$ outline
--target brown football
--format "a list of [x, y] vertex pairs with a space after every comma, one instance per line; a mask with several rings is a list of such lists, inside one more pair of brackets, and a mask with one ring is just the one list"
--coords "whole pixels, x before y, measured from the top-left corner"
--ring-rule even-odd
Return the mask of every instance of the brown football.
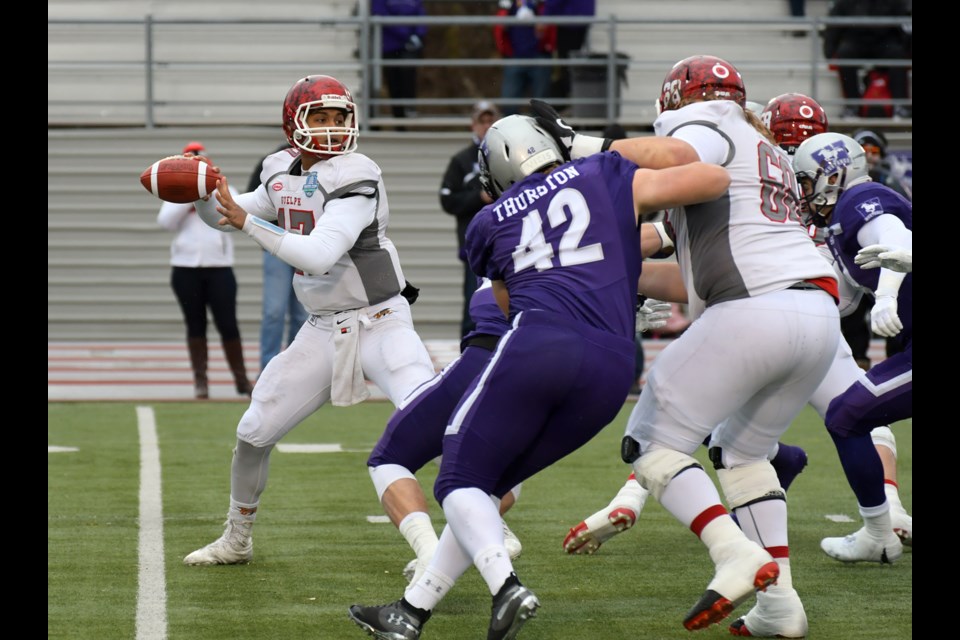
[[190, 203], [206, 196], [215, 190], [217, 181], [222, 177], [209, 163], [182, 156], [171, 156], [154, 162], [143, 171], [140, 177], [141, 184], [152, 194], [162, 200], [174, 203]]

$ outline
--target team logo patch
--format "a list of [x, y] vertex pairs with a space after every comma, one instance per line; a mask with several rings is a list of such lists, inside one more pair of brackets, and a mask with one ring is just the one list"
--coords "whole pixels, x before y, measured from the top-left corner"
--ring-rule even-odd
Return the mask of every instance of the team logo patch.
[[394, 313], [393, 308], [384, 308], [372, 316], [373, 320], [378, 320], [383, 318]]
[[276, 182], [271, 185], [271, 189], [276, 192], [276, 191], [280, 191], [284, 188], [282, 183], [280, 182]]
[[881, 214], [884, 213], [880, 200], [876, 197], [867, 200], [857, 205], [856, 209], [868, 220]]
[[311, 197], [317, 190], [319, 186], [319, 183], [316, 172], [310, 171], [306, 173], [306, 181], [303, 186], [303, 190], [306, 196]]
[[840, 169], [850, 165], [852, 161], [848, 150], [842, 140], [838, 140], [831, 144], [818, 150], [814, 151], [812, 155], [814, 159], [827, 175], [831, 175], [839, 171]]

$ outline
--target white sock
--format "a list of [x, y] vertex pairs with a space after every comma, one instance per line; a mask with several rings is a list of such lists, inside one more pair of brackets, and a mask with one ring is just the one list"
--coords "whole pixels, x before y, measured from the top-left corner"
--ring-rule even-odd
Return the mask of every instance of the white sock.
[[419, 561], [428, 562], [433, 555], [438, 543], [438, 537], [433, 527], [430, 516], [424, 512], [412, 512], [402, 519], [398, 527], [401, 533], [415, 553]]
[[899, 494], [898, 487], [895, 483], [885, 482], [884, 489], [888, 504], [889, 503], [891, 512], [906, 513], [906, 511], [902, 504]]
[[892, 530], [892, 522], [890, 514], [890, 504], [886, 501], [880, 505], [868, 508], [860, 507], [860, 513], [863, 518], [865, 527], [868, 534], [875, 538], [880, 539], [886, 538]]
[[243, 523], [251, 524], [255, 521], [258, 509], [258, 503], [250, 504], [241, 503], [235, 500], [231, 496], [228, 514], [228, 519], [238, 522]]

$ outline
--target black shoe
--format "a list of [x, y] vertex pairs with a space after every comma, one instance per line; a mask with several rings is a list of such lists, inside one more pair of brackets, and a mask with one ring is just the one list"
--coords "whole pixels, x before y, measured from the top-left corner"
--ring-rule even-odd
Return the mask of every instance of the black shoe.
[[349, 607], [348, 614], [353, 621], [370, 635], [381, 640], [419, 640], [422, 627], [430, 617], [431, 612], [417, 609], [405, 604], [401, 599], [390, 604], [375, 606], [364, 606], [355, 604]]
[[510, 640], [514, 639], [522, 626], [528, 619], [536, 616], [536, 610], [540, 605], [539, 601], [534, 593], [519, 583], [515, 574], [511, 575], [502, 588], [493, 598], [491, 617], [487, 640]]

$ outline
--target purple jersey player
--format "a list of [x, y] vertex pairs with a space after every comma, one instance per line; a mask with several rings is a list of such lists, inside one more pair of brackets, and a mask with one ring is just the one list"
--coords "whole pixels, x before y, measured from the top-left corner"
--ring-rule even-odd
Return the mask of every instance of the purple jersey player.
[[493, 291], [512, 324], [480, 375], [471, 383], [445, 428], [442, 465], [433, 491], [448, 520], [430, 565], [399, 601], [383, 606], [352, 605], [349, 616], [370, 634], [415, 640], [433, 609], [472, 563], [478, 568], [494, 599], [488, 639], [511, 639], [540, 606], [537, 597], [518, 580], [506, 551], [499, 515], [489, 495], [502, 496], [515, 485], [571, 453], [591, 439], [618, 414], [633, 381], [636, 294], [642, 256], [637, 216], [681, 204], [712, 200], [725, 193], [730, 181], [726, 169], [698, 162], [687, 142], [646, 137], [619, 141], [618, 153], [605, 153], [564, 164], [559, 144], [530, 117], [513, 115], [496, 122], [487, 133], [479, 154], [483, 180], [497, 201], [481, 210], [468, 227], [466, 244], [471, 270], [493, 280]]
[[[897, 337], [903, 349], [869, 370], [866, 375], [830, 402], [825, 418], [826, 426], [836, 445], [849, 480], [867, 475], [862, 468], [848, 469], [862, 460], [868, 460], [872, 441], [869, 435], [873, 428], [912, 416], [912, 274], [885, 267], [878, 258], [879, 270], [866, 268], [857, 263], [861, 249], [880, 245], [912, 254], [912, 204], [889, 187], [870, 182], [864, 149], [852, 138], [838, 133], [824, 133], [810, 138], [800, 145], [794, 157], [793, 164], [814, 223], [826, 228], [826, 240], [838, 267], [853, 281], [876, 297], [871, 316], [873, 332], [885, 337]], [[865, 527], [844, 538], [824, 538], [820, 545], [828, 555], [842, 561], [893, 562], [903, 550], [884, 542], [889, 536], [889, 519], [879, 512], [886, 509], [882, 471], [873, 465], [871, 482], [855, 487]]]

